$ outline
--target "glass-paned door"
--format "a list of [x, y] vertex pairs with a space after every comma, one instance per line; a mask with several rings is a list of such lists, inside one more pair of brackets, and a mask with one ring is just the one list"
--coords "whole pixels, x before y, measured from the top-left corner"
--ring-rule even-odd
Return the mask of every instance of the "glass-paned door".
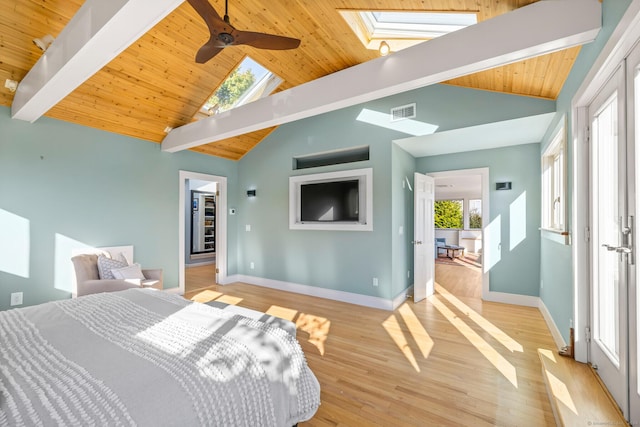
[[[636, 193], [640, 187], [640, 175], [634, 172], [640, 169], [640, 152], [636, 149], [640, 136], [640, 48], [636, 46], [626, 60], [627, 72], [627, 101], [628, 115], [627, 138], [630, 142], [627, 150], [628, 156], [627, 162], [629, 170], [633, 171], [635, 179], [630, 180], [628, 193], [629, 197], [628, 204], [631, 210], [630, 215], [635, 218], [640, 210], [638, 205], [640, 200]], [[638, 380], [638, 374], [640, 370], [640, 343], [638, 339], [638, 329], [640, 329], [640, 317], [638, 311], [640, 304], [640, 294], [637, 288], [640, 281], [640, 272], [637, 268], [637, 259], [632, 259], [633, 263], [629, 265], [628, 302], [629, 330], [628, 329], [629, 351], [629, 420], [632, 425], [640, 425], [640, 384]], [[635, 251], [640, 234], [637, 225], [634, 224], [631, 245]], [[634, 258], [637, 258], [637, 253], [633, 253]]]
[[591, 318], [592, 337], [589, 358], [601, 378], [624, 413], [628, 416], [628, 376], [627, 309], [627, 293], [629, 250], [627, 246], [629, 241], [627, 193], [627, 147], [625, 135], [625, 88], [624, 71], [621, 67], [589, 106], [591, 145], [591, 227], [592, 231]]

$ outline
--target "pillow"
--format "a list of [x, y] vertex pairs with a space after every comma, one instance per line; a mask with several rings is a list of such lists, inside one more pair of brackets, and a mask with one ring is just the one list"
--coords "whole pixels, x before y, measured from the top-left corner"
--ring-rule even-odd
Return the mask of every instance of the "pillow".
[[112, 269], [116, 269], [128, 266], [127, 265], [126, 261], [122, 261], [108, 258], [103, 255], [99, 255], [97, 262], [99, 276], [101, 280], [109, 279], [113, 279], [115, 278], [111, 271]]
[[141, 271], [140, 265], [134, 264], [122, 268], [112, 269], [111, 272], [116, 279], [138, 279], [145, 280], [146, 278]]

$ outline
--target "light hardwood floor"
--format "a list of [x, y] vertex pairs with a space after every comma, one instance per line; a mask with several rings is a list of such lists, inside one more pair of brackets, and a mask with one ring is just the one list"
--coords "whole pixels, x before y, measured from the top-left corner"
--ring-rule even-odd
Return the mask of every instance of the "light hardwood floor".
[[[453, 280], [448, 282], [440, 274], [436, 295], [416, 305], [409, 299], [393, 312], [364, 307], [239, 283], [187, 293], [185, 297], [204, 302], [215, 299], [292, 319], [298, 327], [297, 336], [311, 367], [321, 384], [321, 405], [315, 417], [299, 426], [540, 426], [554, 425], [553, 413], [546, 393], [537, 352], [539, 348], [555, 350], [553, 341], [538, 309], [485, 302], [475, 296], [459, 295], [461, 286]], [[458, 274], [458, 280], [463, 280], [464, 274]], [[459, 269], [464, 267], [444, 266]]]
[[197, 290], [213, 286], [216, 284], [215, 277], [215, 264], [205, 265], [185, 268], [185, 292], [189, 293]]

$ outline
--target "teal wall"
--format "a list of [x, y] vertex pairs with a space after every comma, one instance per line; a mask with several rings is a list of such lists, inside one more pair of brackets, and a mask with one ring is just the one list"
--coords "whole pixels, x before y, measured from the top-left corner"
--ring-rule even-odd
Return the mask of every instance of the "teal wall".
[[[571, 320], [574, 316], [573, 309], [573, 270], [571, 246], [562, 244], [543, 238], [541, 246], [541, 256], [540, 275], [543, 286], [540, 292], [540, 297], [548, 309], [556, 325], [562, 334], [565, 341], [569, 343], [569, 330]], [[541, 155], [551, 141], [552, 133], [565, 113], [568, 120], [568, 141], [572, 141], [571, 124], [571, 101], [607, 41], [632, 0], [603, 0], [603, 24], [602, 29], [595, 41], [588, 45], [583, 46], [568, 78], [557, 100], [557, 113], [541, 145]], [[568, 148], [568, 195], [573, 193], [573, 151], [570, 142]], [[569, 229], [574, 239], [581, 234], [580, 230], [573, 230], [569, 217]], [[568, 199], [568, 211], [572, 213], [571, 199]]]
[[414, 221], [414, 194], [412, 190], [414, 173], [416, 169], [416, 163], [415, 158], [398, 146], [393, 143], [392, 148], [392, 169], [391, 173], [392, 211], [391, 241], [392, 265], [392, 284], [391, 293], [395, 296], [413, 284], [413, 245], [409, 242], [413, 239]]
[[[354, 107], [281, 126], [240, 161], [239, 172], [239, 185], [242, 190], [256, 188], [257, 198], [241, 198], [238, 208], [239, 260], [238, 272], [242, 274], [390, 299], [391, 266], [389, 250], [391, 218], [390, 198], [391, 140], [398, 133], [355, 121], [360, 109]], [[373, 231], [333, 231], [289, 230], [289, 176], [361, 168], [373, 167]], [[314, 168], [297, 171], [292, 171], [292, 157], [360, 145], [370, 145], [370, 160], [341, 165]], [[379, 287], [373, 287], [371, 280], [378, 277]], [[246, 231], [245, 225], [251, 225], [251, 231]], [[255, 269], [249, 268], [252, 261]]]
[[[31, 305], [50, 300], [68, 298], [70, 294], [70, 276], [63, 274], [63, 264], [69, 262], [66, 251], [79, 245], [102, 246], [134, 245], [135, 258], [142, 266], [164, 268], [165, 287], [178, 287], [178, 221], [179, 169], [228, 177], [229, 206], [234, 206], [237, 192], [237, 163], [192, 152], [172, 154], [160, 152], [160, 144], [143, 141], [42, 117], [33, 124], [10, 119], [10, 109], [0, 106], [0, 310], [9, 308], [10, 292], [24, 292], [24, 305]], [[228, 244], [230, 275], [236, 272], [236, 242], [231, 232]], [[229, 216], [229, 228], [236, 229], [234, 217]]]
[[[416, 121], [437, 126], [440, 131], [555, 111], [555, 102], [442, 85], [435, 85], [281, 126], [242, 159], [239, 168], [239, 185], [241, 193], [251, 188], [257, 188], [257, 198], [240, 197], [238, 208], [238, 273], [247, 275], [390, 299], [398, 295], [412, 283], [412, 278], [407, 278], [407, 270], [413, 270], [413, 253], [410, 244], [413, 232], [413, 194], [401, 186], [405, 175], [413, 183], [414, 159], [391, 142], [395, 139], [406, 138], [407, 134], [385, 128], [382, 123], [367, 123], [357, 120], [361, 113], [367, 111], [388, 115], [390, 108], [415, 102], [418, 107]], [[359, 168], [372, 167], [374, 171], [374, 232], [314, 231], [288, 230], [288, 180], [289, 176]], [[292, 157], [362, 145], [370, 145], [370, 160], [351, 164], [321, 167], [297, 171], [292, 170]], [[535, 145], [536, 154], [527, 159], [539, 171], [539, 147]], [[514, 284], [495, 282], [499, 288], [510, 292]], [[533, 290], [516, 288], [515, 293], [537, 293], [537, 284]], [[379, 287], [372, 287], [373, 276], [379, 278]], [[539, 259], [539, 246], [536, 246], [535, 260]], [[404, 225], [404, 235], [399, 235], [400, 225]], [[245, 225], [251, 225], [251, 231], [245, 231]], [[513, 164], [510, 159], [505, 158], [504, 163]]]
[[[500, 292], [533, 296], [538, 296], [540, 273], [540, 177], [539, 144], [527, 144], [518, 146], [426, 157], [416, 159], [417, 172], [425, 173], [489, 167], [490, 201], [490, 225], [484, 223], [485, 235], [489, 226], [491, 230], [499, 230], [501, 246], [498, 261], [490, 268], [490, 290]], [[495, 182], [512, 181], [512, 191], [495, 191]], [[488, 251], [484, 246], [483, 251]]]

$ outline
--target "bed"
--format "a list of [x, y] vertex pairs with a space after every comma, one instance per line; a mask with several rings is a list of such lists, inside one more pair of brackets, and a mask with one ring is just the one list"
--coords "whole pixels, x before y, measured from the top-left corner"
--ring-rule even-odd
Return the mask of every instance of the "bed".
[[307, 365], [304, 355], [294, 336], [282, 328], [223, 309], [189, 301], [177, 295], [151, 289], [135, 288], [119, 292], [103, 293], [0, 312], [0, 425], [23, 425], [222, 426], [292, 426], [313, 417], [320, 403], [320, 388], [317, 380]]

